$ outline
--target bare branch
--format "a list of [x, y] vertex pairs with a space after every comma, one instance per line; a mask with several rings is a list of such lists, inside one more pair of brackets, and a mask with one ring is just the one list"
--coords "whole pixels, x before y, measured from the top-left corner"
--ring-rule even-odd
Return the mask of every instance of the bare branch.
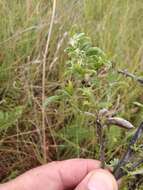
[[118, 73], [122, 74], [127, 77], [129, 77], [133, 79], [141, 84], [143, 84], [143, 78], [141, 78], [131, 73], [130, 73], [126, 70], [122, 71], [124, 70], [118, 70]]
[[98, 134], [100, 148], [99, 153], [99, 159], [101, 162], [101, 167], [104, 168], [105, 168], [105, 136], [103, 127], [100, 121], [98, 119], [96, 120], [97, 128], [97, 136]]

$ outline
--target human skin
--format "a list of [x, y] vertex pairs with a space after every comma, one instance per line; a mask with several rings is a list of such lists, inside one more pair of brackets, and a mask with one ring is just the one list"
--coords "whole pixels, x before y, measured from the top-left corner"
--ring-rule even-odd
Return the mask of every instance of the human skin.
[[72, 189], [79, 190], [116, 190], [118, 189], [116, 181], [110, 172], [106, 170], [101, 169], [100, 166], [100, 162], [95, 160], [87, 159], [72, 159], [70, 160], [60, 161], [56, 162], [52, 162], [49, 164], [44, 165], [31, 170], [30, 170], [22, 175], [11, 181], [0, 185], [0, 190], [74, 190]]

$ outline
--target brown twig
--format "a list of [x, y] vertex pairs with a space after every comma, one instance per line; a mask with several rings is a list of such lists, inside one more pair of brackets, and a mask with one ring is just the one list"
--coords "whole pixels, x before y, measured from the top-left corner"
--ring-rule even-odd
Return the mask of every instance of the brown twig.
[[131, 73], [130, 73], [126, 70], [118, 70], [118, 73], [122, 74], [127, 77], [129, 77], [133, 79], [141, 84], [143, 84], [143, 78], [141, 78]]
[[104, 130], [102, 125], [100, 121], [100, 120], [97, 119], [96, 121], [97, 127], [97, 133], [99, 140], [100, 149], [99, 154], [99, 159], [101, 162], [101, 167], [104, 168], [105, 168], [105, 138], [104, 131], [102, 130]]

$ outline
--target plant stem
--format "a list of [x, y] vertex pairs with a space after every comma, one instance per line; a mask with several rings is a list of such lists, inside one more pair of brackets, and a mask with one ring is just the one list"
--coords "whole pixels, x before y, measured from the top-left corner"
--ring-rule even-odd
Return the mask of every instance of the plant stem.
[[45, 99], [45, 86], [46, 70], [47, 54], [48, 54], [50, 41], [52, 32], [52, 30], [54, 22], [55, 15], [56, 9], [56, 2], [58, 1], [54, 0], [53, 1], [53, 5], [52, 14], [49, 30], [48, 36], [47, 40], [44, 54], [43, 58], [43, 62], [42, 77], [42, 134], [43, 144], [42, 142], [43, 156], [43, 157], [45, 164], [47, 159], [46, 152], [46, 139], [45, 124], [45, 109], [44, 105]]
[[129, 71], [123, 70], [125, 71], [122, 70], [118, 70], [118, 73], [125, 75], [127, 77], [129, 77], [133, 79], [141, 84], [143, 84], [143, 78], [137, 77], [137, 76], [133, 74], [128, 72]]
[[96, 121], [97, 125], [97, 132], [99, 139], [100, 148], [99, 155], [99, 159], [101, 162], [101, 167], [104, 168], [105, 168], [105, 137], [102, 124], [101, 123], [99, 120]]

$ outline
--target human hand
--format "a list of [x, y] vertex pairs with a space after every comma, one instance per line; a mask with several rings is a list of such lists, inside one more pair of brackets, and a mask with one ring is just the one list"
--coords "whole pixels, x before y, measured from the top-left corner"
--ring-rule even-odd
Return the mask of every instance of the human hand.
[[31, 170], [11, 181], [7, 183], [0, 186], [0, 190], [67, 190], [71, 189], [80, 190], [116, 190], [118, 189], [117, 184], [115, 179], [109, 171], [101, 169], [100, 166], [100, 162], [95, 160], [87, 159], [70, 159], [72, 160], [67, 160], [63, 161], [53, 162], [49, 164], [41, 166]]

